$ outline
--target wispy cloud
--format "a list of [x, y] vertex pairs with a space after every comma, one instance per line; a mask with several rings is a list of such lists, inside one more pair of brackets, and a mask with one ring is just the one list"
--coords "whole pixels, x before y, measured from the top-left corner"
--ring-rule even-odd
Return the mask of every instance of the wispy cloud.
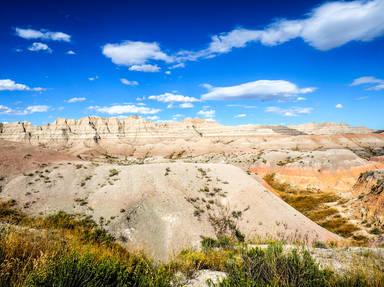
[[120, 80], [122, 84], [129, 86], [137, 86], [140, 84], [136, 81], [132, 81], [124, 78], [121, 78]]
[[158, 72], [162, 69], [157, 65], [147, 64], [144, 64], [140, 65], [133, 65], [129, 67], [130, 72], [131, 71], [142, 72]]
[[365, 85], [368, 86], [367, 90], [377, 91], [384, 90], [384, 80], [371, 76], [363, 76], [365, 77], [356, 78], [351, 84], [351, 86]]
[[50, 108], [49, 106], [43, 105], [35, 105], [27, 106], [26, 108], [22, 109], [13, 109], [3, 105], [0, 105], [0, 114], [15, 115], [27, 115], [35, 113], [40, 113], [47, 112]]
[[307, 115], [311, 113], [313, 109], [314, 108], [306, 107], [300, 107], [282, 108], [274, 106], [273, 106], [265, 108], [267, 109], [264, 110], [269, 113], [272, 113], [284, 116], [290, 117], [302, 115]]
[[70, 42], [71, 40], [71, 36], [65, 33], [61, 32], [54, 32], [44, 29], [37, 30], [33, 29], [32, 29], [15, 28], [16, 35], [22, 38], [30, 40], [37, 39], [43, 40], [58, 41]]
[[208, 92], [202, 95], [202, 100], [217, 100], [240, 99], [248, 98], [249, 99], [260, 99], [264, 100], [269, 99], [296, 99], [300, 93], [301, 94], [311, 93], [316, 90], [314, 87], [300, 88], [296, 85], [288, 81], [282, 80], [256, 80], [258, 81], [249, 82], [233, 86], [221, 87], [214, 87], [210, 85], [205, 84], [204, 87], [208, 89]]
[[258, 106], [252, 105], [236, 104], [228, 104], [225, 106], [230, 107], [238, 107], [247, 109], [251, 109], [258, 108]]
[[74, 103], [83, 102], [87, 100], [85, 97], [75, 97], [71, 98], [65, 101], [68, 103]]
[[46, 89], [44, 88], [38, 87], [32, 88], [24, 84], [17, 83], [14, 81], [10, 79], [4, 79], [0, 80], [0, 91], [43, 91]]
[[244, 114], [238, 114], [233, 117], [235, 118], [242, 118], [247, 117], [247, 115], [243, 113]]
[[92, 106], [88, 109], [96, 111], [100, 113], [103, 113], [111, 115], [134, 114], [156, 114], [160, 112], [162, 110], [158, 109], [133, 105], [114, 105], [110, 106], [106, 106], [102, 107], [98, 106]]
[[158, 95], [153, 95], [148, 97], [148, 99], [155, 100], [159, 102], [168, 103], [175, 103], [173, 102], [186, 103], [198, 102], [201, 100], [200, 99], [188, 96], [186, 96], [179, 94], [169, 93], [168, 92]]
[[178, 107], [184, 109], [188, 108], [192, 108], [194, 107], [193, 103], [196, 102], [200, 102], [201, 100], [197, 98], [186, 96], [180, 94], [168, 93], [169, 92], [158, 95], [153, 95], [148, 97], [148, 99], [153, 100], [164, 103], [168, 103], [167, 109], [168, 108], [173, 108], [175, 103], [179, 103]]
[[199, 111], [198, 110], [197, 115], [208, 118], [214, 118], [216, 113], [216, 111], [212, 109], [203, 109]]

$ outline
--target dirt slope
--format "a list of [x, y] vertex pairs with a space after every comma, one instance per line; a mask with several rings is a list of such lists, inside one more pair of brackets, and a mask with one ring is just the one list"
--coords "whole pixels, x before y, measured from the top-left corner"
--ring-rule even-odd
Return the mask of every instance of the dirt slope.
[[107, 164], [99, 165], [91, 162], [79, 161], [54, 164], [13, 178], [3, 189], [2, 198], [14, 198], [26, 212], [33, 214], [46, 214], [61, 210], [72, 213], [81, 212], [91, 215], [96, 221], [104, 224], [106, 228], [132, 248], [142, 248], [148, 253], [160, 259], [165, 259], [184, 248], [198, 246], [202, 236], [214, 236], [219, 225], [215, 219], [227, 218], [237, 224], [237, 228], [248, 238], [259, 236], [269, 236], [294, 239], [320, 240], [324, 241], [338, 239], [338, 237], [312, 222], [273, 194], [265, 190], [259, 182], [240, 169], [231, 165], [219, 164], [167, 163], [124, 166]]

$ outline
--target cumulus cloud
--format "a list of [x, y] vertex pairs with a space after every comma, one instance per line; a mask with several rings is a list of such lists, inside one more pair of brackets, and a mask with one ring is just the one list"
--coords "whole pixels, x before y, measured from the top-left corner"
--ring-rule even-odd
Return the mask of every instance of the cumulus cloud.
[[17, 36], [18, 36], [22, 38], [30, 40], [35, 39], [45, 40], [58, 41], [70, 42], [71, 40], [71, 36], [65, 33], [61, 32], [54, 32], [47, 30], [43, 29], [39, 30], [30, 29], [16, 28], [15, 31]]
[[40, 87], [32, 88], [24, 84], [17, 83], [14, 81], [10, 79], [0, 79], [0, 91], [44, 91], [45, 89]]
[[214, 118], [215, 116], [216, 111], [212, 109], [204, 109], [199, 111], [198, 110], [197, 115], [208, 118]]
[[35, 113], [39, 113], [46, 112], [50, 109], [50, 107], [45, 105], [36, 105], [28, 106], [24, 109], [20, 110], [21, 109], [13, 109], [3, 105], [0, 105], [0, 114], [15, 115], [27, 115]]
[[258, 81], [249, 82], [238, 85], [233, 86], [221, 87], [214, 87], [205, 83], [204, 87], [209, 91], [201, 96], [203, 100], [216, 100], [239, 99], [243, 98], [258, 99], [295, 99], [300, 94], [312, 93], [315, 89], [314, 87], [300, 88], [296, 85], [288, 81], [282, 80], [256, 80]]
[[148, 97], [148, 99], [153, 100], [164, 103], [188, 103], [199, 102], [200, 100], [196, 98], [182, 95], [178, 94], [171, 93], [167, 93], [169, 92], [158, 95], [153, 95]]
[[168, 70], [168, 71], [163, 72], [167, 75], [171, 75], [171, 71]]
[[124, 78], [121, 78], [120, 80], [122, 84], [129, 86], [136, 86], [140, 84], [136, 81], [131, 81]]
[[98, 79], [99, 78], [97, 75], [95, 76], [88, 77], [89, 82], [90, 81], [94, 81]]
[[65, 101], [68, 103], [75, 103], [82, 102], [86, 101], [86, 98], [84, 97], [75, 97], [71, 98]]
[[156, 114], [160, 112], [162, 110], [147, 107], [132, 105], [114, 105], [106, 107], [94, 106], [89, 107], [90, 110], [94, 110], [100, 113], [103, 113], [111, 115], [133, 114]]
[[76, 55], [76, 52], [72, 50], [70, 50], [65, 53], [68, 55]]
[[384, 80], [375, 77], [369, 76], [365, 76], [363, 77], [357, 78], [353, 81], [351, 85], [354, 86], [362, 85], [366, 85], [368, 86], [367, 90], [371, 90], [376, 91], [384, 90]]
[[173, 62], [173, 58], [161, 50], [159, 44], [154, 42], [126, 41], [125, 42], [119, 43], [107, 44], [102, 47], [102, 53], [107, 57], [111, 59], [114, 64], [128, 66], [130, 71], [152, 72], [156, 72], [160, 70], [159, 66], [147, 63], [150, 61], [160, 61], [164, 62], [169, 63]]
[[159, 72], [161, 68], [157, 65], [147, 64], [144, 64], [140, 65], [133, 65], [129, 67], [130, 72], [131, 71], [144, 72]]
[[246, 114], [238, 114], [233, 117], [235, 118], [243, 118], [247, 116]]
[[28, 49], [29, 51], [36, 52], [43, 51], [48, 53], [52, 53], [52, 49], [46, 44], [38, 42], [34, 42]]
[[270, 106], [272, 107], [267, 107], [265, 110], [266, 112], [271, 113], [277, 114], [289, 117], [297, 116], [302, 115], [306, 115], [311, 113], [313, 109], [309, 107], [300, 107], [282, 108], [274, 106]]
[[335, 108], [340, 109], [344, 108], [343, 107], [343, 105], [339, 103], [335, 105]]

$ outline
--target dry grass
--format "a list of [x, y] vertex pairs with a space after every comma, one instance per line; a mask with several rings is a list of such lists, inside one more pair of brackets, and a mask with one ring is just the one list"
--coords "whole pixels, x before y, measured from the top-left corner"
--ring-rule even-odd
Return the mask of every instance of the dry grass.
[[[275, 178], [275, 174], [269, 174], [264, 177], [264, 179], [276, 192], [282, 199], [309, 218], [323, 227], [333, 232], [346, 238], [353, 238], [355, 232], [359, 230], [359, 228], [353, 224], [349, 222], [346, 218], [342, 217], [337, 209], [329, 206], [331, 204], [339, 202], [342, 199], [335, 194], [323, 192], [315, 192], [311, 190], [297, 190], [287, 183], [281, 183]], [[360, 236], [359, 238], [355, 237], [356, 243], [361, 244], [366, 243], [367, 238]]]

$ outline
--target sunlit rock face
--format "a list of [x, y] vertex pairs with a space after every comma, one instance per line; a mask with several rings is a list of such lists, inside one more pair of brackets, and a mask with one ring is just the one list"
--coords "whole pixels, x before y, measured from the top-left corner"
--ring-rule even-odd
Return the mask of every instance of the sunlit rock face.
[[32, 144], [46, 143], [62, 145], [66, 145], [80, 141], [84, 141], [89, 144], [96, 144], [104, 140], [135, 140], [160, 141], [163, 139], [193, 139], [218, 137], [219, 138], [244, 137], [273, 136], [285, 135], [286, 136], [311, 135], [327, 135], [344, 133], [357, 134], [364, 134], [371, 133], [372, 130], [361, 127], [353, 127], [343, 124], [328, 123], [320, 124], [308, 124], [293, 126], [267, 126], [255, 125], [225, 126], [211, 120], [195, 119], [189, 119], [179, 122], [156, 122], [148, 121], [142, 118], [133, 116], [126, 118], [110, 118], [90, 117], [82, 118], [78, 120], [68, 119], [58, 119], [54, 122], [43, 126], [35, 126], [28, 122], [20, 122], [16, 123], [2, 124], [0, 130], [0, 138], [13, 141], [26, 141]]

